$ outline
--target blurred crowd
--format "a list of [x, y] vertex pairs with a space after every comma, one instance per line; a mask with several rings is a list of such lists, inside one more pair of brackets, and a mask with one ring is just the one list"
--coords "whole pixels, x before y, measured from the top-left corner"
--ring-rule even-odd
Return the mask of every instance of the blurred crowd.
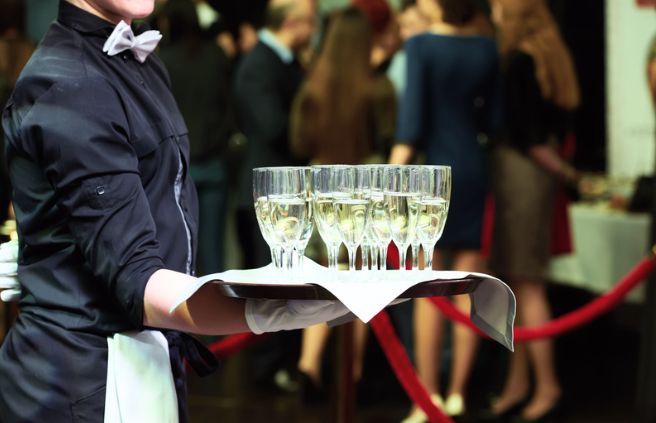
[[[242, 269], [263, 266], [270, 262], [270, 251], [259, 232], [253, 208], [251, 171], [254, 167], [310, 164], [417, 163], [451, 165], [453, 174], [452, 200], [445, 231], [434, 253], [434, 268], [491, 273], [507, 282], [517, 296], [519, 325], [535, 326], [551, 319], [545, 288], [547, 264], [554, 248], [552, 240], [561, 228], [553, 224], [554, 209], [565, 206], [561, 199], [578, 189], [581, 174], [568, 162], [567, 140], [572, 138], [571, 118], [581, 100], [572, 57], [544, 0], [407, 0], [391, 5], [385, 0], [352, 0], [342, 7], [320, 8], [315, 0], [276, 0], [248, 2], [251, 14], [238, 13], [219, 3], [194, 0], [161, 0], [150, 25], [165, 34], [158, 55], [169, 70], [172, 92], [185, 119], [191, 142], [191, 172], [200, 200], [200, 227], [197, 275], [225, 270], [227, 257], [239, 257]], [[431, 303], [421, 300], [394, 308], [393, 320], [432, 399], [454, 417], [467, 413], [467, 382], [476, 358], [477, 336], [462, 326], [445, 332], [445, 319]], [[550, 339], [518, 346], [511, 359], [505, 386], [480, 419], [499, 420], [515, 415], [534, 422], [556, 411], [562, 395]], [[329, 328], [316, 326], [299, 333], [275, 334], [256, 347], [254, 368], [261, 384], [291, 390], [301, 385], [304, 401], [325, 399], [327, 386], [322, 367]], [[19, 12], [4, 8], [0, 24], [0, 100], [4, 103], [33, 46], [21, 36]], [[367, 327], [357, 325], [354, 379], [361, 379]], [[451, 334], [453, 354], [447, 383], [440, 381], [441, 352], [446, 334]], [[315, 234], [307, 251], [314, 260], [326, 263], [325, 250]], [[411, 408], [405, 423], [425, 421], [422, 410]], [[470, 309], [467, 295], [452, 299], [463, 310]], [[6, 220], [9, 207], [3, 194], [0, 221]], [[2, 192], [9, 192], [4, 174]], [[414, 248], [411, 258], [423, 260]]]
[[[262, 5], [262, 15], [250, 21], [230, 22], [208, 4], [186, 0], [166, 0], [152, 23], [166, 35], [159, 54], [169, 70], [172, 88], [187, 124], [192, 144], [191, 171], [199, 193], [201, 207], [198, 275], [224, 269], [227, 222], [233, 222], [245, 269], [268, 264], [271, 252], [260, 234], [253, 210], [251, 171], [254, 167], [309, 164], [416, 163], [451, 165], [453, 174], [453, 190], [447, 227], [435, 250], [435, 268], [492, 272], [510, 283], [518, 299], [518, 323], [533, 326], [551, 319], [544, 281], [551, 246], [553, 209], [559, 190], [578, 187], [579, 174], [560, 151], [570, 131], [570, 117], [579, 104], [579, 91], [572, 59], [546, 4], [541, 0], [427, 0], [407, 1], [395, 8], [383, 0], [360, 0], [323, 12], [313, 0], [272, 0]], [[444, 319], [431, 303], [421, 300], [393, 310], [394, 321], [433, 400], [454, 416], [465, 414], [467, 383], [476, 356], [477, 340], [475, 335], [461, 326], [446, 333]], [[313, 401], [325, 396], [326, 382], [321, 368], [330, 330], [324, 325], [272, 337], [256, 348], [255, 369], [261, 384], [277, 384], [283, 389], [294, 382], [300, 383], [305, 400]], [[487, 419], [504, 418], [515, 413], [528, 420], [541, 418], [557, 409], [561, 394], [550, 340], [523, 345], [512, 357], [505, 386], [488, 411]], [[361, 379], [367, 327], [360, 323], [355, 329], [354, 380]], [[453, 334], [449, 383], [440, 382], [442, 344], [447, 333]], [[308, 256], [325, 263], [323, 245], [311, 241]], [[406, 422], [424, 421], [423, 411], [412, 407]], [[453, 298], [459, 308], [469, 310], [468, 296]], [[422, 259], [414, 247], [411, 259]]]

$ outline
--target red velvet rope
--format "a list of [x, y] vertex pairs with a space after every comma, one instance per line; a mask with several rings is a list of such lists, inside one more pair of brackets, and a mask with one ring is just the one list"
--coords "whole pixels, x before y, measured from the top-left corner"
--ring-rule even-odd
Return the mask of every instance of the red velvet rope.
[[422, 409], [431, 423], [452, 423], [452, 420], [441, 411], [431, 400], [429, 394], [426, 389], [419, 380], [409, 359], [405, 348], [399, 340], [391, 323], [387, 312], [384, 310], [379, 313], [371, 320], [370, 325], [382, 348], [397, 378], [412, 401]]
[[[581, 308], [565, 314], [540, 326], [534, 327], [516, 327], [514, 333], [514, 340], [519, 342], [557, 336], [561, 335], [587, 323], [615, 307], [632, 289], [649, 276], [656, 266], [656, 257], [649, 257], [642, 260], [609, 291], [596, 298]], [[480, 335], [484, 335], [465, 314], [460, 311], [449, 301], [442, 297], [432, 297], [428, 299], [439, 308], [449, 319], [465, 325]]]
[[226, 337], [213, 343], [208, 346], [209, 350], [219, 359], [226, 359], [243, 349], [248, 347], [265, 338], [267, 334], [261, 335], [256, 335], [249, 332], [247, 333], [241, 333]]
[[[514, 336], [515, 341], [526, 341], [560, 335], [590, 321], [613, 308], [626, 296], [628, 292], [649, 276], [656, 266], [656, 257], [650, 257], [642, 260], [611, 290], [582, 307], [538, 327], [515, 329]], [[371, 320], [370, 325], [382, 348], [397, 378], [413, 402], [423, 410], [431, 423], [452, 423], [451, 419], [442, 412], [431, 400], [429, 394], [418, 378], [403, 346], [399, 340], [390, 321], [388, 313], [384, 309]], [[210, 350], [219, 358], [226, 358], [258, 341], [262, 337], [249, 333], [244, 333], [227, 337], [210, 345]], [[450, 319], [466, 325], [479, 334], [484, 335], [466, 315], [461, 312], [447, 300], [441, 297], [433, 297], [429, 299]]]

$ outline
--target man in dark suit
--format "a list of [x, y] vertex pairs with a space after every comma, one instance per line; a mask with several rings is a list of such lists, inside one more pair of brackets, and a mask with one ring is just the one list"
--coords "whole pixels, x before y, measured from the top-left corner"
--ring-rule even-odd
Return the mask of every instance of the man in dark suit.
[[[313, 33], [316, 14], [315, 0], [270, 0], [266, 10], [265, 27], [258, 34], [258, 43], [242, 60], [235, 73], [235, 94], [238, 124], [248, 141], [240, 175], [240, 190], [237, 196], [237, 231], [244, 258], [244, 268], [251, 268], [265, 265], [271, 261], [270, 251], [260, 233], [255, 216], [252, 192], [252, 169], [257, 167], [291, 165], [295, 164], [289, 151], [288, 144], [289, 117], [292, 103], [303, 78], [303, 71], [296, 57], [297, 53], [308, 45]], [[255, 370], [256, 376], [262, 384], [271, 382], [273, 374], [280, 367], [295, 366], [293, 354], [289, 352], [290, 346], [299, 343], [295, 333], [295, 339], [282, 339], [278, 336], [272, 336], [257, 348], [263, 352], [256, 355]]]
[[292, 102], [304, 76], [295, 54], [308, 44], [314, 29], [315, 11], [314, 0], [271, 0], [266, 10], [265, 28], [260, 31], [258, 43], [242, 60], [235, 74], [235, 93], [239, 126], [247, 138], [248, 142], [240, 173], [240, 190], [238, 194], [237, 215], [238, 233], [244, 256], [244, 267], [249, 268], [266, 265], [271, 259], [268, 247], [260, 235], [254, 212], [252, 193], [252, 169], [256, 167], [289, 165], [293, 164], [288, 145], [289, 116]]

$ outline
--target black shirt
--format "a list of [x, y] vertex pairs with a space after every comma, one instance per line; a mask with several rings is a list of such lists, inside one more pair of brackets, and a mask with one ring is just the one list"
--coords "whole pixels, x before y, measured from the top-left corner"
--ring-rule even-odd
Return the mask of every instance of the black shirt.
[[197, 197], [188, 174], [189, 150], [186, 127], [171, 94], [168, 77], [163, 65], [153, 54], [141, 65], [129, 51], [110, 57], [101, 50], [114, 25], [61, 0], [58, 17], [27, 64], [4, 111], [2, 120], [7, 142], [6, 149], [20, 240], [19, 276], [24, 290], [20, 303], [22, 311], [0, 350], [0, 406], [3, 421], [69, 421], [74, 417], [101, 421], [106, 373], [106, 336], [119, 332], [142, 329], [144, 288], [151, 274], [162, 268], [191, 273], [197, 228]]

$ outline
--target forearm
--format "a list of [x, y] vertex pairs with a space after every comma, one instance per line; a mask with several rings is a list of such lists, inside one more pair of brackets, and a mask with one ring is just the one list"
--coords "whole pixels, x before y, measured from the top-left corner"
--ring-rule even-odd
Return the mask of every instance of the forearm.
[[197, 334], [212, 335], [218, 335], [245, 332], [250, 331], [244, 316], [244, 301], [226, 297], [220, 293], [217, 287], [210, 283], [203, 286], [170, 314], [169, 311], [174, 302], [184, 293], [185, 289], [195, 282], [196, 278], [177, 272], [163, 269], [154, 273], [147, 283], [144, 296], [144, 325], [152, 327], [174, 329]]
[[528, 153], [531, 158], [540, 166], [563, 182], [575, 185], [579, 179], [579, 175], [576, 169], [558, 155], [554, 149], [546, 145], [539, 145], [529, 148]]

